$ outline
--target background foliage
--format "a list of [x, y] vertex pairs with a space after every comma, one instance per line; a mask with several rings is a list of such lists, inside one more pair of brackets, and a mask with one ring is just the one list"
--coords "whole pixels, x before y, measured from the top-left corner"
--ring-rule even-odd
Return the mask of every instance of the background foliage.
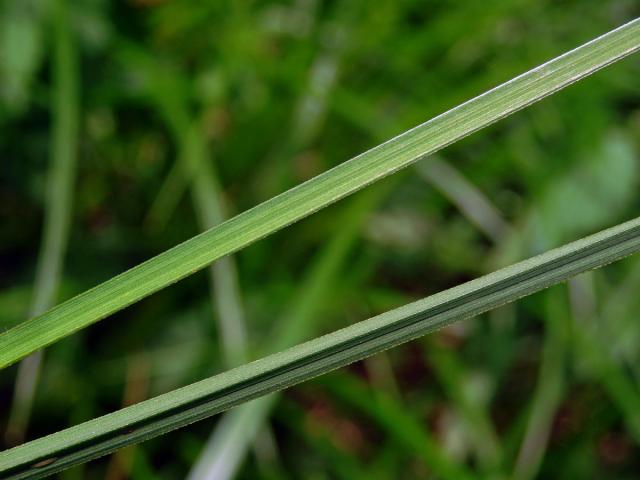
[[[420, 2], [298, 1], [277, 3], [128, 1], [115, 3], [87, 0], [73, 3], [71, 26], [80, 54], [80, 98], [79, 157], [73, 193], [71, 231], [57, 299], [68, 298], [196, 234], [207, 221], [184, 167], [193, 130], [198, 133], [208, 167], [220, 185], [227, 214], [238, 213], [488, 88], [639, 15], [635, 2], [497, 0], [487, 3], [439, 1]], [[392, 478], [404, 474], [428, 479], [435, 458], [449, 458], [481, 477], [588, 476], [630, 479], [639, 468], [640, 330], [635, 323], [639, 307], [640, 265], [634, 257], [429, 337], [290, 390], [278, 398], [266, 429], [238, 472], [240, 478]], [[456, 284], [506, 264], [637, 215], [640, 117], [637, 81], [640, 63], [635, 56], [445, 150], [433, 163], [428, 160], [252, 246], [235, 256], [251, 359], [291, 341], [309, 338]], [[201, 272], [47, 349], [26, 438], [35, 438], [221, 371], [228, 363], [214, 317], [221, 311], [210, 300], [208, 274]], [[52, 126], [51, 48], [53, 29], [49, 1], [30, 0], [0, 4], [0, 328], [6, 329], [27, 317], [45, 208]], [[181, 478], [191, 469], [215, 424], [215, 417], [64, 474], [70, 478]], [[7, 430], [16, 367], [0, 375], [0, 429]]]

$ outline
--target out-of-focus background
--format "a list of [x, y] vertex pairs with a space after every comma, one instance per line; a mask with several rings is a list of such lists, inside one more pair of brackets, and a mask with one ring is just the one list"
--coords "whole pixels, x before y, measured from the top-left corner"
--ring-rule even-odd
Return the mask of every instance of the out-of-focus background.
[[[247, 209], [471, 97], [639, 15], [637, 1], [495, 0], [490, 2], [311, 0], [260, 2], [129, 0], [119, 1], [6, 0], [0, 4], [0, 329], [5, 330], [27, 318], [44, 288], [52, 289], [51, 304], [67, 299], [195, 235], [205, 227]], [[438, 154], [240, 252], [213, 271], [202, 271], [48, 348], [37, 369], [11, 367], [0, 374], [0, 424], [2, 448], [44, 435], [220, 372], [233, 365], [311, 338], [460, 283], [507, 264], [638, 215], [640, 211], [640, 60], [636, 55], [442, 151]], [[61, 474], [60, 478], [109, 479], [200, 478], [203, 471], [221, 478], [307, 479], [360, 478], [637, 478], [640, 465], [640, 256], [631, 258], [299, 386], [222, 422], [238, 425], [235, 435], [215, 417]], [[63, 227], [67, 209], [69, 233], [59, 235], [67, 248], [42, 248], [45, 218]], [[67, 186], [50, 172], [56, 161], [72, 163], [77, 151], [77, 165], [62, 170]], [[14, 385], [21, 375], [26, 397], [14, 402]], [[59, 281], [55, 272], [56, 252], [62, 252]]]

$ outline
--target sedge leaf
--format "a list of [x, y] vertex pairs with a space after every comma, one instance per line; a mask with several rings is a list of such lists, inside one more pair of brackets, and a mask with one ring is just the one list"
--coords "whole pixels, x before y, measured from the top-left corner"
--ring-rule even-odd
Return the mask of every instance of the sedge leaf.
[[[55, 93], [52, 113], [53, 119], [51, 158], [51, 168], [49, 173], [42, 239], [37, 265], [29, 316], [40, 315], [53, 306], [56, 302], [69, 235], [77, 155], [79, 119], [80, 115], [77, 58], [74, 38], [69, 25], [68, 7], [65, 1], [56, 1], [54, 12], [55, 37], [53, 55], [53, 74]], [[43, 360], [43, 351], [38, 351], [26, 358], [20, 363], [16, 377], [14, 394], [5, 437], [18, 444], [23, 442], [27, 428]]]
[[633, 220], [497, 271], [466, 283], [310, 341], [179, 389], [0, 453], [0, 476], [9, 479], [38, 478], [103, 455], [125, 446], [148, 439], [210, 416], [250, 400], [301, 382], [426, 334], [455, 321], [471, 317], [550, 286], [578, 274], [607, 264], [640, 250], [640, 217]]
[[183, 243], [0, 335], [0, 369], [25, 356], [105, 317], [203, 268], [210, 263], [311, 214], [362, 188], [483, 128], [640, 49], [640, 19], [636, 19], [511, 80], [388, 141]]

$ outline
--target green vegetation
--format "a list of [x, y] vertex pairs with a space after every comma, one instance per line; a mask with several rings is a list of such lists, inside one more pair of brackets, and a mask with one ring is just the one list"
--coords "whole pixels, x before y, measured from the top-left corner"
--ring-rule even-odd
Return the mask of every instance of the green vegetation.
[[[640, 49], [640, 21], [626, 2], [614, 2], [608, 23], [570, 2], [562, 12], [550, 4], [503, 0], [489, 7], [382, 2], [374, 12], [355, 2], [247, 6], [198, 3], [81, 4], [72, 12], [65, 0], [2, 5], [10, 25], [0, 37], [2, 150], [8, 165], [1, 185], [8, 220], [0, 238], [9, 266], [0, 278], [0, 367], [25, 359], [18, 369], [4, 369], [0, 389], [15, 398], [0, 421], [9, 449], [0, 453], [0, 471], [8, 478], [39, 478], [153, 437], [157, 439], [63, 473], [69, 478], [235, 477], [394, 477], [401, 473], [424, 478], [527, 478], [600, 473], [616, 478], [634, 470], [640, 432], [636, 311], [637, 268], [632, 258], [512, 304], [519, 299], [640, 250], [640, 219], [632, 220], [577, 241], [567, 242], [637, 215], [637, 62], [624, 62], [490, 128], [485, 128]], [[255, 398], [304, 382], [282, 397], [270, 395], [230, 411], [214, 427], [205, 421], [168, 433]], [[44, 225], [30, 311], [28, 302], [41, 211]], [[438, 334], [385, 353], [381, 352], [444, 327]], [[50, 144], [51, 175], [39, 174]], [[344, 371], [313, 380], [318, 375], [352, 364]], [[297, 225], [292, 224], [326, 207], [330, 208]], [[523, 20], [532, 7], [540, 18]], [[198, 271], [210, 265], [208, 282]]]

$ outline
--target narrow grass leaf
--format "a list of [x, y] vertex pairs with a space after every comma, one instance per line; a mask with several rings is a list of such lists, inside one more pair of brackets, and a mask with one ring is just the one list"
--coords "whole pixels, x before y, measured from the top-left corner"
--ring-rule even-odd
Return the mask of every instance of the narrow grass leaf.
[[569, 314], [565, 298], [561, 295], [562, 291], [556, 289], [548, 292], [545, 301], [545, 335], [538, 375], [538, 380], [532, 397], [527, 425], [516, 460], [512, 477], [515, 480], [528, 480], [538, 477], [539, 469], [548, 446], [553, 423], [567, 385], [565, 372], [567, 368], [568, 358], [568, 346], [570, 342], [569, 331]]
[[0, 453], [0, 476], [9, 479], [38, 478], [103, 455], [125, 446], [151, 438], [207, 417], [266, 394], [283, 389], [426, 334], [455, 321], [471, 317], [550, 286], [578, 274], [607, 264], [640, 250], [640, 217], [622, 224], [410, 304], [210, 378]]
[[[41, 247], [38, 259], [29, 316], [41, 315], [55, 304], [67, 245], [71, 218], [72, 197], [77, 157], [78, 125], [80, 116], [78, 73], [75, 43], [70, 26], [67, 1], [59, 0], [55, 4], [53, 19], [54, 31], [52, 74], [54, 81], [54, 101], [52, 115], [51, 167], [48, 178], [48, 190], [45, 200], [44, 224]], [[28, 424], [43, 358], [43, 352], [37, 352], [21, 361], [17, 374], [13, 400], [5, 437], [9, 443], [22, 443]]]
[[640, 18], [628, 23], [483, 94], [358, 156], [191, 239], [18, 326], [0, 336], [0, 368], [10, 365], [25, 356], [113, 313], [201, 269], [212, 262], [311, 214], [316, 211], [476, 131], [529, 105], [619, 59], [640, 49]]
[[475, 227], [496, 243], [508, 232], [509, 227], [498, 210], [485, 195], [456, 169], [440, 159], [434, 156], [416, 165], [417, 172], [437, 190], [443, 193]]

